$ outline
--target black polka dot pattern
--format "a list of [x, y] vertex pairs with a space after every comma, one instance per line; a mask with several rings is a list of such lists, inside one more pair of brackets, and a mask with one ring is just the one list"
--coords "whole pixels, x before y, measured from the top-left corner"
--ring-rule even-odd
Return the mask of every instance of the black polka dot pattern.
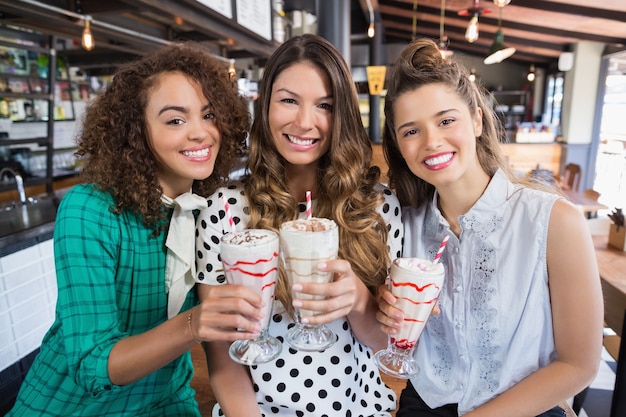
[[[299, 352], [284, 344], [282, 352], [277, 359], [269, 363], [249, 367], [257, 400], [263, 416], [294, 416], [331, 417], [364, 416], [378, 417], [389, 416], [388, 410], [395, 409], [396, 396], [382, 381], [370, 349], [360, 344], [354, 336], [347, 320], [343, 318], [328, 324], [339, 338], [335, 344], [323, 352]], [[197, 283], [217, 285], [225, 282], [223, 270], [219, 256], [219, 238], [230, 229], [219, 195], [223, 194], [229, 203], [232, 215], [239, 230], [244, 229], [249, 220], [249, 212], [246, 200], [242, 193], [243, 186], [239, 184], [234, 187], [222, 188], [209, 199], [209, 208], [201, 211], [197, 224]], [[387, 224], [389, 235], [388, 245], [391, 259], [400, 256], [403, 233], [400, 208], [397, 197], [381, 184], [380, 188], [386, 200], [378, 209]], [[276, 300], [269, 332], [283, 342], [287, 329], [293, 327], [293, 321], [284, 312], [284, 308]], [[302, 203], [297, 206], [301, 217], [305, 217], [306, 205]], [[223, 415], [217, 404], [212, 416]]]

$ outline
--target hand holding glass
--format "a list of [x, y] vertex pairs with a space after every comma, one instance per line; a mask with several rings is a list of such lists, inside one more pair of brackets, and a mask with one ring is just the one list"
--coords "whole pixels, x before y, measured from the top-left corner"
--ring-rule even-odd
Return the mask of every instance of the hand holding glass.
[[227, 282], [231, 284], [242, 285], [252, 289], [261, 295], [264, 302], [264, 312], [261, 325], [262, 329], [257, 339], [237, 341], [230, 345], [229, 354], [232, 359], [240, 364], [250, 365], [268, 362], [277, 357], [282, 349], [282, 345], [278, 339], [269, 335], [269, 325], [277, 279], [279, 248], [279, 235], [272, 231], [259, 229], [249, 229], [239, 232], [227, 234], [221, 237], [220, 253]]
[[[305, 220], [297, 220], [284, 223], [280, 228], [281, 251], [285, 269], [290, 286], [298, 282], [316, 282], [327, 283], [332, 281], [332, 273], [319, 271], [316, 266], [320, 262], [336, 259], [338, 250], [338, 228], [334, 221], [321, 218], [313, 218]], [[336, 342], [337, 336], [325, 325], [313, 325], [301, 323], [301, 318], [305, 316], [314, 316], [317, 312], [303, 309], [296, 309], [296, 325], [289, 330], [285, 339], [293, 348], [304, 351], [323, 351]], [[294, 298], [307, 299], [320, 299], [320, 297], [299, 293], [294, 294]]]
[[419, 368], [414, 358], [414, 352], [419, 338], [438, 298], [444, 279], [444, 267], [440, 264], [418, 258], [397, 258], [392, 264], [389, 283], [391, 292], [397, 299], [396, 307], [404, 312], [404, 323], [395, 337], [389, 337], [388, 348], [375, 353], [375, 362], [382, 371], [397, 378], [410, 378], [418, 372]]

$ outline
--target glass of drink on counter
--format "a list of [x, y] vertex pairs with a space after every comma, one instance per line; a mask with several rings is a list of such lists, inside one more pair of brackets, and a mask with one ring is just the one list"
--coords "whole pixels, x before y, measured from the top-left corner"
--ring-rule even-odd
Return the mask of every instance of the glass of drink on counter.
[[265, 310], [262, 321], [262, 328], [257, 339], [236, 341], [229, 347], [229, 355], [236, 362], [247, 365], [251, 365], [268, 362], [276, 358], [282, 350], [282, 345], [280, 341], [269, 334], [269, 327], [278, 273], [279, 247], [279, 235], [273, 231], [260, 229], [250, 229], [221, 236], [220, 254], [224, 268], [227, 283], [246, 286], [254, 290], [262, 296]]
[[[288, 222], [281, 225], [280, 230], [281, 250], [285, 271], [289, 281], [290, 287], [299, 282], [313, 282], [326, 283], [332, 281], [332, 273], [319, 271], [316, 266], [319, 262], [337, 259], [338, 248], [338, 229], [336, 224], [333, 220], [313, 217], [305, 220], [301, 219]], [[316, 315], [315, 311], [296, 309], [296, 325], [289, 330], [285, 339], [293, 348], [304, 351], [323, 351], [336, 342], [337, 338], [333, 331], [325, 325], [317, 325], [305, 324], [300, 321], [302, 317]], [[293, 296], [302, 299], [318, 299], [321, 297], [299, 293]]]
[[390, 289], [392, 293], [397, 299], [396, 307], [404, 312], [404, 323], [395, 337], [389, 337], [388, 348], [375, 353], [375, 362], [382, 371], [397, 378], [409, 378], [415, 375], [419, 369], [414, 356], [416, 345], [437, 300], [444, 280], [444, 269], [441, 264], [418, 258], [397, 258], [392, 264], [389, 281]]

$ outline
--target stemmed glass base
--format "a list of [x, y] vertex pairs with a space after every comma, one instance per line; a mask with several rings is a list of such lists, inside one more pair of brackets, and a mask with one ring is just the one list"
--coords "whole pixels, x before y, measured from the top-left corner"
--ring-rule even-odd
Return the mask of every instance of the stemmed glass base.
[[289, 345], [295, 349], [302, 351], [322, 351], [333, 345], [337, 341], [337, 337], [334, 332], [324, 325], [307, 325], [300, 323], [298, 323], [288, 331], [285, 337], [285, 339]]
[[388, 374], [397, 378], [406, 379], [410, 378], [418, 373], [419, 369], [417, 362], [414, 358], [414, 348], [408, 349], [401, 349], [391, 344], [387, 349], [379, 351], [374, 355], [374, 359], [379, 369]]
[[268, 334], [267, 329], [261, 333], [257, 339], [236, 341], [232, 343], [229, 349], [229, 354], [232, 360], [241, 364], [248, 365], [252, 365], [269, 362], [276, 358], [282, 352], [282, 344], [278, 339]]

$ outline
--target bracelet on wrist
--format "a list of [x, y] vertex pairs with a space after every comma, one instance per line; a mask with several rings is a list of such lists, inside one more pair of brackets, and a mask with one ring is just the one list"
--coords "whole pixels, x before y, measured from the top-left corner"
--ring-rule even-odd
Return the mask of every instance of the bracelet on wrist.
[[194, 341], [195, 341], [198, 343], [200, 343], [204, 341], [200, 339], [195, 336], [192, 327], [192, 315], [193, 309], [194, 308], [190, 309], [187, 317], [187, 321], [190, 334]]

